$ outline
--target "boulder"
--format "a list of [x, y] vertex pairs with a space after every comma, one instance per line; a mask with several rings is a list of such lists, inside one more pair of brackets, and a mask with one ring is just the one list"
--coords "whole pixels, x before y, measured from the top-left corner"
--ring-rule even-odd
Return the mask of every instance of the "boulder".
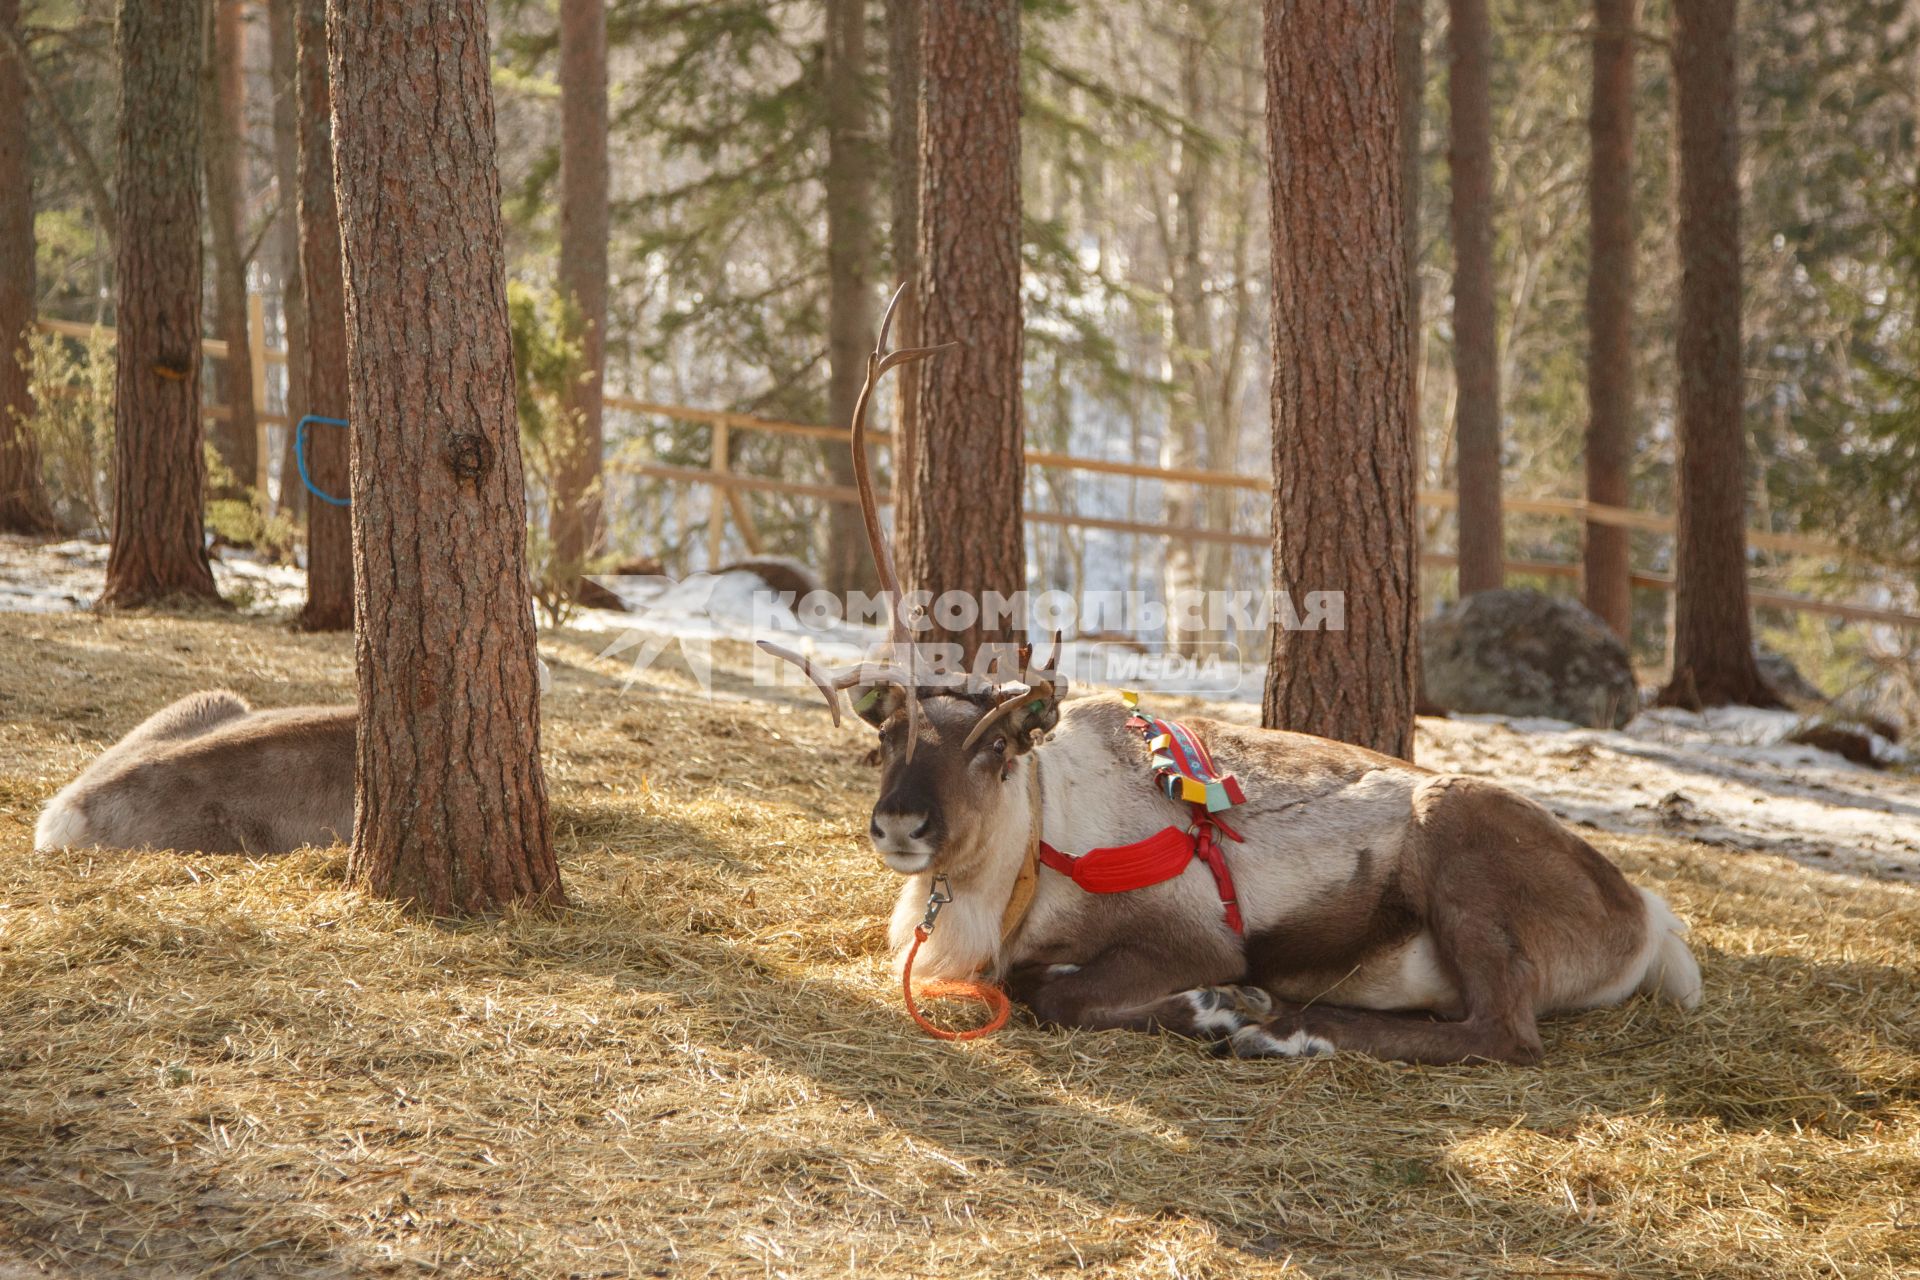
[[1788, 735], [1786, 741], [1838, 754], [1853, 764], [1879, 768], [1881, 763], [1875, 748], [1874, 733], [1862, 725], [1823, 721], [1802, 725]]
[[1422, 701], [1459, 712], [1547, 717], [1590, 727], [1621, 728], [1639, 711], [1640, 699], [1627, 649], [1598, 616], [1572, 600], [1519, 589], [1480, 592], [1424, 621], [1421, 633]]

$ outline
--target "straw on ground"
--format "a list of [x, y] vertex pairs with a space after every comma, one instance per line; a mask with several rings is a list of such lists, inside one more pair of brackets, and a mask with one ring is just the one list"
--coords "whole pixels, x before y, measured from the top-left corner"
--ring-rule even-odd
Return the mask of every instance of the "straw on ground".
[[681, 672], [655, 670], [628, 692], [592, 636], [548, 637], [547, 763], [571, 911], [454, 928], [413, 920], [345, 889], [339, 849], [263, 861], [192, 854], [31, 853], [37, 807], [91, 756], [166, 700], [217, 682], [263, 705], [348, 699], [353, 669], [346, 639], [296, 635], [265, 619], [0, 616], [0, 1259], [80, 1274], [601, 1276], [718, 1274], [1332, 1276], [1898, 1276], [1920, 1268], [1920, 892], [1666, 839], [1593, 838], [1694, 923], [1707, 997], [1697, 1015], [1646, 1002], [1548, 1023], [1544, 1067], [1412, 1069], [1347, 1057], [1293, 1064], [1217, 1062], [1192, 1045], [1147, 1036], [1044, 1033], [1019, 1020], [998, 1038], [962, 1048], [923, 1039], [898, 1011], [881, 928], [896, 883], [863, 848], [867, 744], [804, 701], [747, 697], [745, 649], [728, 645], [714, 703]]

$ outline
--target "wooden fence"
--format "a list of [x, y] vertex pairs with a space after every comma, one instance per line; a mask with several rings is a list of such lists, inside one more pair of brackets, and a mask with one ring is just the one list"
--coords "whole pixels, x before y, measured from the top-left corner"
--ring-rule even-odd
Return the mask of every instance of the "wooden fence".
[[[707, 548], [709, 565], [722, 564], [729, 517], [742, 542], [756, 555], [766, 550], [743, 495], [755, 491], [808, 497], [835, 504], [857, 504], [858, 492], [849, 486], [783, 479], [734, 470], [731, 457], [733, 433], [760, 433], [817, 440], [847, 440], [846, 429], [606, 395], [607, 409], [706, 427], [710, 435], [708, 467], [663, 465], [629, 448], [609, 453], [604, 464], [608, 472], [711, 488], [716, 498], [708, 503]], [[1267, 477], [1206, 469], [1168, 467], [1027, 448], [1026, 466], [1096, 473], [1170, 483], [1265, 493], [1271, 487]], [[1027, 523], [1265, 549], [1271, 541], [1267, 535], [1028, 509]], [[1675, 517], [1570, 498], [1505, 497], [1503, 510], [1673, 536]], [[248, 296], [249, 343], [255, 414], [260, 434], [258, 489], [268, 488], [267, 425], [288, 423], [287, 415], [268, 411], [266, 366], [286, 363], [285, 351], [267, 348], [262, 297]], [[1920, 614], [1778, 592], [1755, 586], [1749, 592], [1754, 606], [1920, 630]], [[1857, 563], [1858, 556], [1834, 542], [1797, 534], [1750, 529], [1746, 539], [1752, 548], [1836, 563]], [[1578, 579], [1582, 566], [1570, 561], [1506, 560], [1506, 573]], [[43, 331], [87, 340], [97, 332], [89, 324], [43, 319], [37, 323]], [[1417, 500], [1426, 509], [1451, 509], [1457, 505], [1457, 493], [1422, 489]], [[1634, 586], [1671, 592], [1672, 576], [1635, 570], [1630, 576]], [[1423, 565], [1444, 569], [1457, 563], [1452, 554], [1422, 550]], [[229, 358], [227, 342], [206, 338], [203, 353], [216, 360]], [[868, 442], [877, 449], [891, 449], [889, 432], [871, 431]], [[206, 417], [223, 421], [230, 411], [223, 405], [208, 405]], [[98, 332], [111, 341], [115, 330], [103, 327]]]

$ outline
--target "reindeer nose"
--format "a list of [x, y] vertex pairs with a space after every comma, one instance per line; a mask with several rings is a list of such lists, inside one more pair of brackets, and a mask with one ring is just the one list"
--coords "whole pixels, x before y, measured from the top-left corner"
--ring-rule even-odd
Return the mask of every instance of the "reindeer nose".
[[924, 841], [935, 826], [930, 815], [918, 812], [904, 813], [875, 811], [871, 817], [869, 832], [876, 849], [882, 853], [929, 853]]

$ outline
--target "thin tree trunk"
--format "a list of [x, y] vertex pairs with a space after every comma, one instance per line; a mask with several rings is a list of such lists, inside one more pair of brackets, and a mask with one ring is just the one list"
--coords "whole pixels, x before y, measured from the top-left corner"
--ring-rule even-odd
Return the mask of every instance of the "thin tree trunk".
[[[1634, 144], [1633, 53], [1636, 0], [1595, 0], [1590, 140], [1591, 155], [1589, 191], [1590, 263], [1587, 286], [1589, 419], [1586, 442], [1586, 494], [1592, 503], [1624, 507], [1629, 501], [1630, 466], [1636, 437], [1633, 332], [1635, 233], [1632, 181]], [[1585, 604], [1624, 640], [1631, 640], [1632, 620], [1628, 529], [1596, 522], [1586, 525], [1583, 583]]]
[[485, 0], [398, 0], [370, 11], [335, 0], [329, 19], [337, 178], [348, 299], [359, 708], [355, 843], [348, 862], [350, 880], [434, 915], [481, 912], [520, 900], [561, 900], [540, 757], [540, 709], [524, 543], [526, 513], [517, 427]]
[[1492, 164], [1490, 87], [1491, 35], [1486, 0], [1449, 0], [1449, 83], [1452, 188], [1451, 219], [1455, 255], [1454, 320], [1457, 403], [1457, 462], [1460, 597], [1503, 585], [1500, 401], [1492, 260]]
[[[305, 413], [345, 421], [350, 410], [345, 303], [339, 221], [335, 198], [325, 0], [296, 0], [298, 132], [298, 230], [307, 316], [305, 347], [289, 354], [302, 368], [307, 397]], [[297, 624], [315, 632], [349, 630], [354, 624], [354, 570], [351, 517], [347, 508], [308, 495], [308, 597]], [[316, 487], [335, 498], [347, 498], [350, 485], [350, 431], [315, 422], [307, 431], [307, 469]]]
[[[1215, 353], [1208, 363], [1212, 374], [1204, 401], [1208, 465], [1218, 470], [1239, 471], [1246, 418], [1241, 408], [1245, 359], [1254, 342], [1254, 284], [1249, 267], [1255, 233], [1266, 228], [1262, 195], [1267, 174], [1262, 151], [1234, 146], [1215, 204], [1227, 211], [1223, 233], [1228, 265], [1222, 269], [1223, 327], [1214, 341]], [[1230, 133], [1259, 107], [1264, 95], [1264, 75], [1256, 63], [1243, 62], [1224, 76], [1220, 128]], [[1223, 590], [1242, 580], [1234, 570], [1243, 553], [1227, 543], [1206, 543], [1201, 549], [1201, 582], [1210, 590]], [[1259, 38], [1259, 13], [1234, 6], [1224, 10], [1228, 27], [1214, 26], [1212, 39], [1230, 41], [1225, 47], [1246, 48]], [[1223, 486], [1211, 486], [1204, 491], [1205, 527], [1230, 530], [1242, 496]], [[1235, 637], [1242, 657], [1253, 638], [1241, 634]], [[1215, 638], [1225, 641], [1224, 633], [1215, 628]]]
[[[0, 531], [31, 534], [53, 533], [57, 527], [41, 480], [39, 451], [28, 424], [35, 412], [31, 389], [29, 340], [35, 307], [35, 253], [25, 74], [12, 57], [0, 56]], [[19, 0], [0, 0], [0, 31], [11, 37], [17, 32]]]
[[[918, 286], [922, 341], [961, 341], [961, 346], [925, 363], [910, 504], [911, 585], [937, 598], [950, 590], [980, 600], [989, 590], [1010, 598], [1024, 588], [1022, 358], [1020, 275], [1019, 5], [1016, 0], [970, 0], [926, 9], [921, 43], [923, 86]], [[989, 626], [983, 613], [971, 626], [933, 626], [928, 638], [957, 642], [970, 663], [981, 642], [1013, 639], [1021, 620]]]
[[[1201, 135], [1208, 123], [1213, 88], [1203, 61], [1208, 43], [1204, 20], [1197, 3], [1185, 6], [1176, 38], [1181, 114], [1190, 125], [1180, 138], [1173, 164], [1168, 220], [1162, 227], [1167, 269], [1168, 343], [1173, 386], [1161, 459], [1163, 467], [1182, 469], [1200, 469], [1217, 352], [1208, 310], [1204, 233], [1215, 176], [1208, 152], [1212, 142]], [[1191, 656], [1205, 652], [1217, 637], [1207, 628], [1202, 593], [1215, 584], [1205, 580], [1202, 548], [1193, 541], [1175, 537], [1166, 543], [1163, 584], [1168, 607], [1167, 638], [1173, 652]], [[1204, 500], [1197, 484], [1170, 481], [1165, 487], [1165, 521], [1174, 528], [1203, 525]], [[1203, 612], [1194, 616], [1196, 601]]]
[[1677, 345], [1679, 462], [1678, 473], [1674, 649], [1671, 679], [1657, 697], [1660, 704], [1697, 708], [1728, 704], [1779, 705], [1756, 667], [1749, 610], [1745, 537], [1747, 467], [1742, 370], [1737, 36], [1735, 0], [1673, 0], [1671, 42], [1679, 171], [1677, 237], [1681, 268]]
[[205, 8], [196, 0], [163, 5], [121, 0], [115, 40], [121, 75], [118, 151], [117, 340], [115, 391], [114, 520], [102, 607], [135, 607], [175, 597], [218, 599], [203, 535], [204, 465], [200, 400], [202, 252], [200, 231], [201, 111]]
[[245, 19], [244, 0], [214, 0], [212, 56], [207, 68], [205, 146], [207, 206], [214, 270], [215, 334], [227, 343], [228, 356], [216, 362], [216, 400], [227, 409], [210, 432], [218, 455], [232, 474], [232, 482], [218, 491], [221, 497], [243, 497], [254, 487], [259, 459], [247, 317], [246, 257], [242, 246], [245, 200], [244, 184], [245, 106], [243, 63]]
[[[894, 281], [911, 281], [917, 279], [920, 171], [919, 148], [923, 0], [887, 0], [889, 43], [889, 144], [891, 156], [891, 246]], [[893, 526], [897, 564], [910, 567], [912, 521], [905, 515], [911, 498], [923, 365], [907, 365], [894, 374]], [[920, 299], [915, 289], [909, 289], [896, 310], [894, 329], [896, 346], [919, 346]]]
[[[873, 261], [872, 207], [874, 158], [865, 91], [866, 0], [827, 0], [823, 72], [828, 150], [825, 177], [828, 271], [829, 421], [839, 427], [850, 424], [873, 340], [874, 302], [870, 272]], [[875, 580], [860, 510], [851, 504], [828, 503], [827, 553], [824, 579], [829, 590], [841, 593], [870, 589]], [[852, 459], [846, 440], [825, 440], [821, 446], [833, 483], [844, 486], [853, 484]]]
[[1417, 577], [1413, 479], [1411, 329], [1405, 278], [1403, 189], [1393, 37], [1394, 0], [1328, 0], [1312, 5], [1266, 0], [1264, 44], [1267, 65], [1273, 281], [1274, 588], [1310, 618], [1311, 592], [1344, 592], [1344, 629], [1291, 630], [1276, 624], [1262, 712], [1265, 726], [1309, 732], [1409, 758], [1412, 750]]
[[294, 424], [307, 412], [306, 361], [300, 356], [307, 348], [307, 324], [298, 229], [299, 202], [297, 0], [267, 0], [271, 60], [273, 139], [278, 208], [274, 233], [276, 272], [282, 284], [281, 306], [286, 328], [287, 370], [286, 418], [278, 508], [297, 519], [306, 512], [306, 491], [297, 474]]
[[108, 241], [117, 241], [118, 221], [113, 201], [94, 155], [33, 66], [29, 52], [16, 24], [0, 24], [0, 66], [6, 66], [5, 74], [18, 74], [24, 88], [39, 104], [47, 121], [80, 174], [93, 206], [98, 227]]
[[[573, 421], [561, 455], [559, 480], [549, 521], [554, 550], [554, 569], [577, 593], [580, 576], [602, 545], [603, 398], [608, 284], [609, 197], [606, 0], [563, 0], [560, 6], [561, 136], [561, 237], [558, 276], [573, 340], [580, 344], [582, 377], [570, 384], [565, 405]], [[710, 496], [717, 503], [725, 497], [717, 488]]]

